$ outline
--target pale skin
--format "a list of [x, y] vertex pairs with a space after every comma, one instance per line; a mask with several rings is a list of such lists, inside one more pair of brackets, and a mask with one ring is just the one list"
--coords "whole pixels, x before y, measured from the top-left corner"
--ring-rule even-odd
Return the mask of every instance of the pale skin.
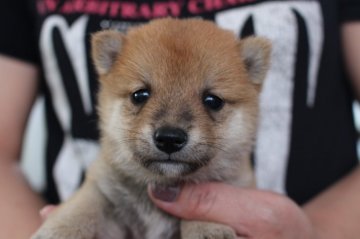
[[359, 189], [360, 183], [360, 170], [356, 169], [353, 173], [342, 181], [301, 208], [288, 198], [284, 196], [269, 192], [252, 189], [242, 189], [223, 184], [213, 183], [198, 185], [187, 185], [182, 187], [179, 194], [174, 202], [168, 202], [157, 199], [155, 193], [149, 192], [154, 203], [160, 208], [176, 216], [189, 220], [210, 221], [229, 225], [236, 231], [238, 238], [285, 239], [340, 239], [345, 238], [347, 239], [358, 238], [360, 232], [358, 224], [360, 217], [360, 208], [358, 204], [360, 197]]
[[0, 192], [1, 197], [0, 204], [0, 238], [24, 239], [29, 237], [40, 224], [41, 220], [38, 213], [39, 210], [44, 204], [40, 197], [30, 189], [18, 166], [23, 134], [27, 119], [32, 105], [36, 96], [37, 88], [37, 78], [38, 72], [36, 67], [32, 64], [20, 61], [4, 56], [0, 56], [0, 76], [1, 80], [0, 95], [0, 107], [1, 111], [0, 124]]
[[[360, 219], [360, 169], [356, 168], [352, 173], [305, 205], [301, 208], [286, 197], [269, 192], [250, 189], [240, 189], [221, 184], [187, 185], [181, 188], [175, 202], [164, 202], [155, 198], [150, 192], [155, 204], [165, 211], [183, 218], [218, 222], [232, 226], [241, 238], [259, 238], [276, 239], [286, 238], [325, 239], [358, 238], [360, 233], [358, 223]], [[19, 157], [23, 134], [29, 112], [36, 95], [38, 70], [36, 66], [4, 56], [0, 56], [0, 75], [1, 79], [0, 96], [0, 107], [1, 111], [0, 122], [0, 191], [1, 195], [0, 206], [0, 238], [24, 239], [29, 237], [40, 224], [39, 210], [45, 204], [38, 195], [31, 190], [18, 168]], [[347, 62], [356, 89], [360, 89], [360, 71], [358, 65], [360, 61], [360, 23], [348, 23], [343, 26], [343, 39]], [[43, 211], [44, 218], [52, 210], [51, 209]], [[201, 198], [203, 203], [198, 203]]]

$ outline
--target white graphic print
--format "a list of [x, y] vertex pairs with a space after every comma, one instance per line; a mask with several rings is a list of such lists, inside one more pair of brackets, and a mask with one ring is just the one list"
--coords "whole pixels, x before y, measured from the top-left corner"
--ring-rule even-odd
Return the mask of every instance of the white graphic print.
[[55, 166], [53, 174], [58, 188], [59, 195], [61, 200], [65, 200], [78, 188], [83, 170], [89, 165], [97, 155], [98, 147], [96, 142], [80, 139], [76, 139], [71, 136], [71, 112], [70, 103], [67, 97], [63, 83], [62, 75], [60, 71], [56, 55], [53, 44], [53, 34], [55, 29], [59, 30], [61, 36], [64, 42], [65, 48], [70, 60], [75, 73], [75, 76], [81, 96], [82, 103], [86, 113], [90, 114], [94, 110], [91, 103], [90, 89], [86, 61], [85, 37], [86, 27], [88, 20], [88, 16], [82, 16], [70, 26], [62, 16], [49, 16], [44, 23], [40, 37], [40, 44], [41, 56], [44, 63], [44, 70], [52, 96], [55, 111], [65, 134], [64, 141]]
[[258, 4], [243, 8], [234, 9], [222, 12], [216, 15], [216, 21], [219, 26], [234, 31], [238, 36], [249, 16], [253, 18], [255, 35], [264, 36], [273, 41], [272, 64], [263, 88], [260, 101], [261, 106], [259, 127], [257, 143], [255, 154], [256, 174], [258, 186], [263, 189], [268, 189], [285, 194], [285, 183], [288, 157], [290, 148], [291, 125], [292, 119], [293, 98], [294, 78], [298, 38], [298, 27], [294, 10], [304, 19], [306, 26], [308, 38], [310, 55], [307, 96], [307, 103], [308, 107], [312, 107], [315, 103], [317, 79], [323, 44], [323, 20], [320, 4], [316, 1], [272, 1]]

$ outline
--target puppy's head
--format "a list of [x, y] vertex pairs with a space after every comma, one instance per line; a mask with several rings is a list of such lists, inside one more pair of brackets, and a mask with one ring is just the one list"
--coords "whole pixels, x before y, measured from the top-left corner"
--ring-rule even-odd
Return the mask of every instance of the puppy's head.
[[257, 104], [259, 91], [268, 67], [270, 47], [269, 41], [259, 38], [250, 38], [239, 41], [232, 33], [220, 29], [210, 22], [199, 20], [185, 20], [164, 19], [154, 21], [149, 24], [130, 30], [126, 36], [114, 31], [105, 31], [95, 34], [93, 38], [93, 57], [96, 68], [100, 76], [101, 88], [99, 95], [99, 109], [103, 146], [113, 165], [126, 171], [135, 177], [151, 180], [200, 180], [221, 179], [238, 172], [244, 159], [248, 160], [256, 130]]

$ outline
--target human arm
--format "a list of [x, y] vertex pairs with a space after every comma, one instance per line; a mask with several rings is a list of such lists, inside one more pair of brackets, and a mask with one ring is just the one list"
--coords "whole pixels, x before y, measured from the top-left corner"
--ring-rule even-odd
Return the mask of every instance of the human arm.
[[37, 69], [34, 65], [0, 55], [0, 80], [1, 84], [0, 89], [0, 193], [1, 197], [0, 204], [0, 238], [22, 239], [29, 238], [31, 234], [39, 225], [41, 221], [38, 212], [44, 204], [40, 198], [30, 189], [19, 168], [19, 160], [23, 134], [28, 116], [32, 105], [36, 96], [37, 86]]
[[360, 232], [359, 222], [360, 220], [360, 169], [358, 166], [353, 172], [304, 206], [304, 210], [319, 233], [319, 238], [326, 238], [330, 239], [335, 238], [342, 239], [340, 238], [352, 239], [359, 238]]
[[342, 31], [342, 39], [344, 51], [345, 58], [348, 71], [354, 87], [354, 90], [358, 100], [360, 99], [360, 43], [359, 45], [360, 39], [360, 21], [354, 21], [343, 24]]

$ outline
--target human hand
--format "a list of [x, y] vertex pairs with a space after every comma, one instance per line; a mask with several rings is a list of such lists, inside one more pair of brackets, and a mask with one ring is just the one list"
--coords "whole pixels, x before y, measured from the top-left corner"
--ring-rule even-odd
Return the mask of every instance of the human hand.
[[314, 239], [316, 234], [310, 220], [302, 209], [287, 197], [270, 192], [253, 189], [249, 189], [237, 188], [229, 185], [217, 183], [206, 183], [208, 184], [190, 185], [186, 185], [179, 187], [162, 188], [160, 187], [149, 187], [149, 193], [150, 197], [157, 206], [163, 210], [175, 216], [188, 220], [208, 221], [228, 225], [232, 227], [236, 232], [239, 238], [244, 238], [279, 239], [283, 238], [290, 239]]

